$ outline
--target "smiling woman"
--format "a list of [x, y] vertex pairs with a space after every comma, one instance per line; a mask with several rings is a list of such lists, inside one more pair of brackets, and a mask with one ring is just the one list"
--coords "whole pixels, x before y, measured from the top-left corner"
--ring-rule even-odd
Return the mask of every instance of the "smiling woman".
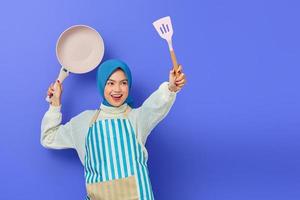
[[127, 65], [123, 62], [119, 60], [112, 59], [107, 61], [102, 64], [98, 71], [98, 88], [100, 93], [104, 98], [104, 102], [103, 100], [104, 105], [117, 107], [122, 105], [125, 101], [131, 103], [132, 101], [130, 95], [128, 98], [129, 92], [130, 87], [131, 89], [131, 79], [132, 79], [130, 70]]
[[[132, 81], [130, 69], [124, 61], [115, 60], [109, 60], [100, 65], [97, 75], [97, 83], [100, 94], [103, 96], [103, 102], [98, 110], [91, 110], [85, 111], [76, 116], [63, 126], [61, 120], [62, 115], [60, 111], [61, 86], [59, 82], [56, 91], [51, 85], [48, 92], [51, 97], [51, 104], [49, 110], [45, 113], [42, 123], [41, 143], [44, 147], [56, 149], [69, 148], [74, 148], [78, 153], [80, 159], [85, 169], [85, 175], [87, 194], [87, 199], [100, 200], [100, 199], [111, 200], [123, 200], [127, 199], [136, 200], [154, 200], [147, 164], [148, 155], [145, 145], [146, 140], [152, 129], [167, 115], [175, 100], [176, 94], [184, 85], [186, 81], [181, 67], [175, 72], [174, 70], [170, 71], [169, 82], [164, 83], [145, 101], [141, 107], [132, 109], [131, 106], [132, 100], [130, 96], [130, 90]], [[180, 74], [177, 78], [174, 74]]]
[[117, 107], [123, 104], [123, 102], [127, 99], [128, 95], [128, 81], [125, 74], [121, 69], [117, 69], [111, 76], [107, 82], [105, 87], [104, 94], [105, 99], [112, 105], [116, 107]]

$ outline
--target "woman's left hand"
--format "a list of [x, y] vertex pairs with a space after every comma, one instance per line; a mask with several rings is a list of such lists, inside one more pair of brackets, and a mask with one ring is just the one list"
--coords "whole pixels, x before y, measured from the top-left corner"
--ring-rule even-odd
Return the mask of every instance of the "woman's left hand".
[[185, 84], [186, 82], [186, 78], [184, 73], [182, 73], [182, 67], [180, 64], [177, 70], [177, 72], [178, 76], [176, 78], [176, 74], [174, 69], [170, 71], [169, 80], [169, 90], [173, 92], [176, 92], [182, 89], [182, 88]]

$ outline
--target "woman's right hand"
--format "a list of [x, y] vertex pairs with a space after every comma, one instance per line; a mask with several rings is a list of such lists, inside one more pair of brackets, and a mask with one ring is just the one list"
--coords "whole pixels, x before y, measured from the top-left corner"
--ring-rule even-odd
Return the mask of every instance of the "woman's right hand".
[[54, 84], [52, 82], [48, 89], [47, 95], [49, 96], [50, 100], [50, 104], [54, 106], [60, 106], [61, 104], [62, 85], [59, 81], [60, 80], [57, 80], [54, 88]]

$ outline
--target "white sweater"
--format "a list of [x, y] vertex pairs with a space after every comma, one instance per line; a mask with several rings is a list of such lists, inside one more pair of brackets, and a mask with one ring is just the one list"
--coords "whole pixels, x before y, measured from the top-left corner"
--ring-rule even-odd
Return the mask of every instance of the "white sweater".
[[[111, 107], [101, 104], [100, 109], [101, 110], [97, 120], [112, 118], [123, 118], [127, 117], [130, 121], [136, 134], [138, 140], [142, 147], [147, 159], [148, 155], [145, 146], [146, 139], [154, 127], [167, 115], [176, 98], [176, 93], [168, 90], [168, 82], [164, 82], [143, 104], [140, 108], [133, 109], [125, 115], [125, 112], [128, 106], [126, 103], [119, 107]], [[47, 148], [58, 149], [75, 148], [83, 165], [84, 164], [85, 150], [85, 138], [89, 128], [90, 123], [97, 110], [86, 110], [74, 117], [68, 122], [65, 125], [61, 124], [62, 119], [61, 106], [56, 107], [50, 105], [42, 120], [41, 129], [41, 144]]]

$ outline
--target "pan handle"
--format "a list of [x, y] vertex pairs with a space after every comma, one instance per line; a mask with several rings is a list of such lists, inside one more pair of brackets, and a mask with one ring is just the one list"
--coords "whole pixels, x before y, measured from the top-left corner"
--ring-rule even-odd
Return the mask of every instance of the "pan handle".
[[[63, 66], [60, 70], [60, 72], [57, 79], [55, 79], [60, 81], [61, 84], [63, 82], [65, 78], [69, 75], [69, 71], [65, 68]], [[46, 101], [50, 103], [50, 98], [47, 94]], [[57, 86], [57, 81], [55, 81], [54, 86], [55, 90]]]

